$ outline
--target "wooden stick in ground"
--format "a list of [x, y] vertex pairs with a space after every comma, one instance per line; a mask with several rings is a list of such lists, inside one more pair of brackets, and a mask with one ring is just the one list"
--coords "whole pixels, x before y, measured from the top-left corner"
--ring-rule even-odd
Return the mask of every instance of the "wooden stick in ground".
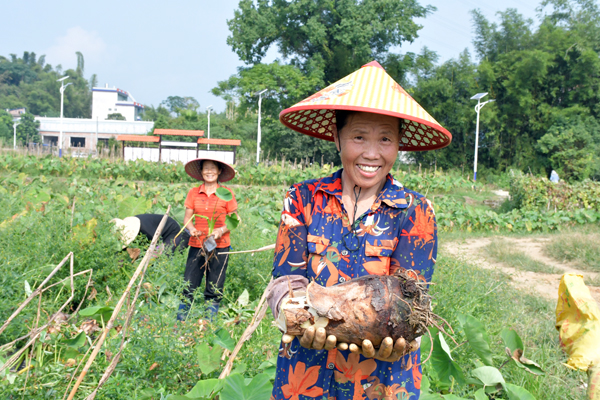
[[140, 277], [133, 300], [129, 301], [128, 302], [126, 317], [121, 332], [122, 337], [118, 352], [114, 355], [110, 364], [106, 369], [99, 382], [96, 388], [85, 400], [94, 400], [101, 387], [110, 377], [116, 368], [121, 356], [126, 340], [128, 330], [135, 308], [143, 282], [145, 273], [147, 272], [148, 263], [140, 275]]
[[[48, 323], [38, 328], [33, 329], [30, 333], [30, 340], [20, 349], [7, 360], [0, 368], [0, 372], [1, 372], [18, 360], [23, 352], [34, 343], [39, 336], [56, 318], [62, 311], [74, 298], [74, 285], [72, 277], [73, 277], [74, 258], [72, 252], [70, 252], [48, 277], [31, 295], [41, 295], [42, 291], [41, 288], [49, 279], [66, 261], [70, 255], [70, 269], [71, 291], [71, 295], [63, 304], [60, 308], [48, 322]], [[11, 319], [15, 317], [22, 309], [24, 307], [23, 303], [5, 324], [6, 327]], [[31, 296], [26, 301], [26, 302], [30, 301]]]
[[[72, 389], [67, 400], [72, 400], [95, 359], [99, 352], [107, 336], [109, 331], [113, 328], [115, 320], [129, 295], [134, 284], [145, 269], [151, 258], [151, 252], [147, 250], [141, 262], [129, 282], [127, 287], [115, 307], [112, 315], [102, 332], [100, 338]], [[149, 249], [154, 249], [166, 222], [171, 208], [170, 204], [157, 229], [150, 245]]]
[[[269, 286], [268, 284], [263, 293], [255, 310], [254, 315], [249, 325], [244, 332], [233, 351], [218, 379], [223, 379], [229, 375], [232, 369], [234, 361], [238, 353], [245, 342], [250, 339], [250, 338], [259, 325], [266, 313], [268, 306], [266, 300], [267, 290]], [[269, 283], [273, 280], [272, 276]]]
[[5, 322], [0, 329], [0, 333], [2, 333], [10, 323], [29, 303], [34, 298], [39, 294], [47, 282], [51, 279], [73, 254], [71, 251], [55, 268], [47, 277], [31, 294], [13, 313]]
[[274, 249], [276, 245], [274, 244], [270, 244], [272, 245], [265, 246], [258, 249], [250, 250], [239, 251], [229, 252], [219, 252], [219, 255], [228, 254], [234, 254], [249, 253], [260, 252]]

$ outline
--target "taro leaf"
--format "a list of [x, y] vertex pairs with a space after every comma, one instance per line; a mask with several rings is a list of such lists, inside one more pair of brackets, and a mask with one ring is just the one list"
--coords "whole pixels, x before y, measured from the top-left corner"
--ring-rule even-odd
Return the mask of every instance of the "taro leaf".
[[[275, 377], [277, 361], [277, 357], [272, 357], [272, 358], [264, 362], [259, 365], [258, 370], [261, 371], [266, 374], [269, 375], [269, 376], [272, 381]], [[423, 387], [423, 383], [422, 386], [420, 387]]]
[[216, 193], [217, 197], [226, 202], [231, 201], [233, 198], [233, 196], [231, 192], [227, 189], [223, 187], [219, 187], [218, 189], [217, 187]]
[[451, 361], [452, 360], [453, 360], [451, 353], [451, 351], [441, 332], [439, 332], [438, 335], [441, 346], [441, 347], [446, 354], [447, 354]]
[[472, 316], [459, 313], [458, 315], [458, 319], [470, 345], [473, 350], [486, 366], [493, 366], [492, 355], [489, 343], [491, 343], [482, 323]]
[[[433, 344], [433, 351], [431, 357], [431, 363], [434, 370], [439, 379], [443, 383], [450, 383], [450, 376], [453, 376], [458, 383], [463, 384], [465, 380], [465, 378], [460, 366], [449, 357], [448, 352], [443, 349], [441, 343], [440, 336], [435, 333], [438, 333], [436, 328], [430, 330], [434, 339]], [[424, 348], [428, 348], [431, 344], [427, 343], [428, 344], [423, 344]], [[429, 338], [427, 337], [426, 341], [429, 342]]]
[[205, 380], [201, 380], [193, 387], [191, 391], [184, 396], [180, 396], [184, 399], [211, 399], [221, 390], [223, 386], [224, 380], [216, 379], [207, 379]]
[[224, 386], [220, 394], [220, 400], [261, 400], [269, 398], [273, 390], [273, 386], [268, 375], [262, 373], [257, 375], [246, 385], [243, 375], [237, 374], [233, 374], [226, 378]]
[[92, 317], [98, 321], [102, 321], [107, 322], [111, 318], [114, 308], [109, 306], [91, 306], [93, 307], [88, 307], [79, 311], [79, 315], [85, 317]]
[[123, 199], [123, 201], [119, 203], [118, 210], [118, 215], [121, 219], [125, 218], [129, 216], [134, 216], [139, 214], [143, 214], [152, 207], [152, 200], [147, 200], [143, 197], [136, 197], [130, 196]]
[[205, 398], [192, 398], [185, 396], [172, 394], [165, 397], [165, 400], [191, 400], [189, 399], [196, 400], [205, 400]]
[[226, 216], [226, 222], [227, 228], [231, 231], [235, 229], [236, 229], [239, 224], [240, 220], [238, 218], [237, 214], [231, 214]]
[[[236, 367], [230, 372], [233, 374], [235, 373], [242, 374], [247, 371], [247, 366], [245, 363], [241, 362], [236, 365]], [[269, 377], [270, 379], [272, 378], [270, 377]]]
[[534, 396], [529, 392], [525, 389], [519, 386], [507, 383], [505, 385], [506, 391], [510, 400], [536, 400]]
[[213, 344], [216, 344], [232, 352], [234, 348], [236, 343], [235, 342], [231, 337], [226, 329], [222, 328], [220, 328], [215, 332], [215, 336], [213, 340]]
[[82, 331], [76, 336], [70, 339], [63, 339], [61, 342], [67, 346], [74, 349], [77, 349], [83, 346], [86, 342], [86, 337], [85, 332]]
[[437, 393], [428, 393], [426, 394], [421, 394], [421, 397], [420, 395], [419, 400], [443, 400], [444, 398], [441, 394]]
[[506, 354], [513, 359], [518, 367], [526, 370], [535, 375], [542, 375], [546, 373], [537, 363], [524, 357], [524, 346], [522, 341], [518, 334], [512, 329], [504, 328], [501, 332], [501, 336], [506, 346]]
[[505, 383], [502, 375], [498, 369], [494, 367], [488, 366], [477, 368], [472, 371], [471, 374], [482, 382], [484, 386], [489, 387], [494, 387], [499, 384], [504, 385]]
[[240, 306], [244, 307], [248, 305], [249, 303], [249, 294], [246, 288], [244, 290], [237, 300], [237, 302]]
[[198, 359], [198, 363], [201, 370], [204, 375], [209, 374], [217, 369], [220, 365], [221, 352], [221, 348], [215, 345], [212, 349], [205, 343], [201, 343], [196, 346], [196, 350]]
[[446, 394], [441, 397], [445, 400], [470, 400], [468, 399], [451, 394]]
[[474, 399], [477, 400], [489, 400], [488, 396], [485, 393], [484, 389], [478, 389], [474, 394]]

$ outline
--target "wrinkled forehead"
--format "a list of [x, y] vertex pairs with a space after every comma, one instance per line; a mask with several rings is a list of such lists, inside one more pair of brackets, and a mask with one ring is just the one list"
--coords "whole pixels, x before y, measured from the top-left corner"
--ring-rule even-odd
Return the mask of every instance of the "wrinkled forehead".
[[397, 132], [400, 132], [401, 124], [400, 119], [395, 117], [380, 114], [361, 112], [350, 112], [343, 116], [344, 120], [341, 125], [342, 125], [340, 132], [349, 131], [353, 129], [367, 129], [390, 130]]

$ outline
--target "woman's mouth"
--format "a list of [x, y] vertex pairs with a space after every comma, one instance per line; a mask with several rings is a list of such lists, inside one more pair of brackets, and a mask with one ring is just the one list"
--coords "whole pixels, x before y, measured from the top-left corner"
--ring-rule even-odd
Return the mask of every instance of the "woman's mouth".
[[356, 166], [361, 170], [368, 173], [373, 173], [378, 171], [381, 167], [379, 166], [371, 166], [359, 164]]

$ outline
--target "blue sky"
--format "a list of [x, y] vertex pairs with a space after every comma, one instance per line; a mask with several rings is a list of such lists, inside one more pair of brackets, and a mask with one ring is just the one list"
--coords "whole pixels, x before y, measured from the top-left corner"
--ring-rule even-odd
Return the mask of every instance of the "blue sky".
[[[4, 16], [0, 29], [0, 55], [7, 57], [11, 52], [22, 56], [23, 51], [34, 51], [38, 55], [46, 54], [46, 61], [54, 66], [60, 64], [66, 69], [76, 67], [75, 51], [82, 51], [85, 59], [85, 77], [97, 74], [99, 85], [107, 84], [129, 91], [139, 103], [156, 106], [170, 95], [193, 96], [199, 101], [203, 110], [211, 104], [216, 111], [224, 110], [225, 102], [209, 93], [210, 89], [236, 72], [241, 63], [226, 42], [229, 33], [226, 21], [232, 18], [239, 0], [174, 0], [170, 2], [150, 0], [142, 2], [104, 0], [100, 2], [23, 0], [11, 3], [12, 13]], [[430, 4], [437, 7], [437, 12], [419, 21], [424, 27], [420, 32], [420, 36], [414, 43], [403, 45], [400, 50], [418, 52], [424, 45], [439, 53], [441, 62], [455, 57], [467, 47], [472, 51], [472, 25], [469, 11], [478, 7], [491, 21], [496, 19], [496, 12], [512, 7], [527, 17], [535, 20], [538, 0], [421, 0], [421, 4]], [[265, 61], [269, 62], [277, 57], [277, 49], [272, 49]]]

